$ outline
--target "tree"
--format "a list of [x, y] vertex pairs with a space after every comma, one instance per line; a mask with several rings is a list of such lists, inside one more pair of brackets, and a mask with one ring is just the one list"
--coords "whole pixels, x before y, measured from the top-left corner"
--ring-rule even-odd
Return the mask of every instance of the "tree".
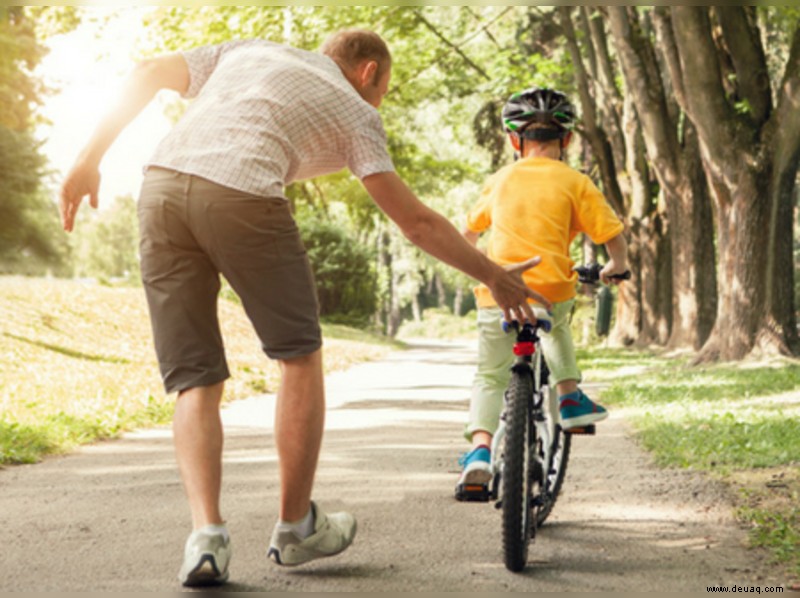
[[[626, 84], [626, 91], [631, 95], [642, 130], [645, 144], [665, 202], [669, 231], [672, 299], [670, 345], [698, 348], [705, 342], [713, 324], [716, 299], [713, 237], [709, 233], [713, 225], [705, 175], [699, 164], [699, 145], [693, 125], [682, 121], [682, 115], [672, 100], [671, 90], [666, 87], [647, 21], [650, 15], [633, 8], [608, 6], [609, 21]], [[669, 46], [662, 42], [661, 47], [669, 54]]]
[[112, 204], [102, 210], [88, 212], [85, 219], [78, 222], [78, 234], [71, 237], [74, 247], [73, 252], [75, 256], [75, 276], [94, 277], [106, 282], [115, 279], [130, 282], [139, 282], [138, 237], [138, 223], [135, 200], [129, 196], [115, 198]]
[[37, 39], [33, 20], [28, 17], [25, 6], [0, 7], [0, 104], [4, 108], [0, 112], [0, 228], [0, 271], [9, 272], [39, 273], [47, 269], [64, 268], [65, 236], [59, 227], [55, 206], [42, 188], [42, 180], [46, 175], [44, 158], [32, 133], [36, 120], [36, 110], [45, 91], [31, 73], [46, 51]]
[[762, 41], [762, 22], [755, 7], [723, 6], [715, 7], [674, 7], [661, 15], [665, 40], [674, 41], [674, 52], [667, 56], [677, 100], [696, 128], [702, 150], [702, 162], [709, 178], [716, 207], [720, 281], [720, 298], [715, 327], [701, 354], [701, 359], [740, 359], [755, 348], [796, 354], [799, 350], [793, 291], [792, 236], [794, 193], [800, 157], [800, 31], [796, 16], [789, 37], [789, 53], [779, 82], [770, 81], [767, 58]]

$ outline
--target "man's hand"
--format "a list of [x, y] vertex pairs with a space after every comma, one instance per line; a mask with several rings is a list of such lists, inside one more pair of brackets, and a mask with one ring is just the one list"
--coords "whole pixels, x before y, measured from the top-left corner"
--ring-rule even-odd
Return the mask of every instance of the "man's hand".
[[492, 284], [487, 284], [498, 306], [503, 310], [506, 321], [516, 320], [535, 322], [536, 320], [532, 306], [528, 303], [528, 299], [532, 299], [547, 309], [552, 307], [551, 303], [541, 295], [527, 287], [522, 277], [523, 273], [541, 262], [541, 257], [537, 256], [523, 262], [504, 266]]
[[85, 164], [77, 163], [68, 174], [61, 187], [60, 194], [60, 210], [63, 229], [70, 233], [73, 229], [75, 217], [83, 198], [88, 195], [91, 207], [97, 208], [99, 202], [98, 198], [100, 179], [99, 169]]

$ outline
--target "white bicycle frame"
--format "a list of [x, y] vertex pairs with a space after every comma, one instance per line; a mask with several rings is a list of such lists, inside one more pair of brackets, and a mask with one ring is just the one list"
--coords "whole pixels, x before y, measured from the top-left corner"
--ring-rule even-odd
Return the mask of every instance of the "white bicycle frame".
[[[541, 348], [541, 341], [537, 341], [531, 365], [533, 370], [533, 391], [534, 397], [538, 396], [540, 389], [545, 398], [542, 403], [543, 420], [534, 422], [537, 436], [541, 441], [543, 452], [541, 465], [546, 476], [550, 474], [545, 465], [551, 462], [553, 443], [556, 433], [556, 427], [560, 422], [557, 391], [553, 385], [547, 385], [543, 388], [539, 387], [543, 362], [543, 354]], [[503, 458], [501, 448], [506, 432], [506, 422], [501, 420], [497, 430], [492, 440], [491, 452], [492, 458], [491, 469], [492, 475], [503, 474]], [[539, 454], [533, 454], [533, 459], [539, 459]]]

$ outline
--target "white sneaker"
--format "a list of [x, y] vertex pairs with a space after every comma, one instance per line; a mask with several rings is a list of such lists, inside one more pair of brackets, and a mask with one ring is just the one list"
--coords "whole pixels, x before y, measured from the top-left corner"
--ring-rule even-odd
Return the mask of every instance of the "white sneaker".
[[314, 517], [314, 533], [302, 541], [291, 531], [278, 532], [277, 526], [272, 536], [268, 553], [268, 557], [278, 564], [285, 566], [296, 566], [319, 558], [333, 556], [342, 552], [353, 542], [357, 527], [355, 519], [351, 514], [345, 512], [335, 513], [328, 515], [322, 512], [313, 501], [311, 507]]
[[232, 552], [229, 538], [218, 532], [213, 532], [203, 528], [192, 533], [187, 540], [185, 547], [184, 560], [178, 576], [182, 585], [189, 587], [199, 586], [218, 585], [227, 581], [229, 573], [228, 568]]

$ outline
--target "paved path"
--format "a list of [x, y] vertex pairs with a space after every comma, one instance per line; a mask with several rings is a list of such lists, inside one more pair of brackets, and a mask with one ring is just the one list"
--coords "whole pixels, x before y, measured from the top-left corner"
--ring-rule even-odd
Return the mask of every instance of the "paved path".
[[[314, 497], [326, 510], [350, 509], [360, 521], [355, 545], [340, 556], [289, 570], [279, 568], [265, 559], [266, 544], [277, 513], [276, 459], [272, 434], [272, 396], [259, 397], [233, 404], [223, 412], [227, 433], [223, 506], [234, 542], [230, 591], [690, 591], [703, 592], [711, 584], [780, 585], [760, 552], [744, 549], [744, 532], [733, 522], [723, 493], [715, 486], [687, 472], [660, 472], [627, 436], [621, 412], [614, 413], [593, 438], [577, 438], [563, 496], [532, 550], [530, 565], [523, 574], [509, 574], [502, 565], [499, 512], [486, 504], [462, 504], [452, 500], [457, 455], [467, 447], [460, 437], [475, 354], [473, 346], [458, 344], [419, 344], [409, 351], [392, 353], [385, 361], [358, 366], [328, 377], [329, 401], [326, 433]], [[189, 519], [173, 458], [169, 430], [153, 430], [86, 447], [72, 455], [0, 471], [0, 591], [179, 591], [175, 578]]]

